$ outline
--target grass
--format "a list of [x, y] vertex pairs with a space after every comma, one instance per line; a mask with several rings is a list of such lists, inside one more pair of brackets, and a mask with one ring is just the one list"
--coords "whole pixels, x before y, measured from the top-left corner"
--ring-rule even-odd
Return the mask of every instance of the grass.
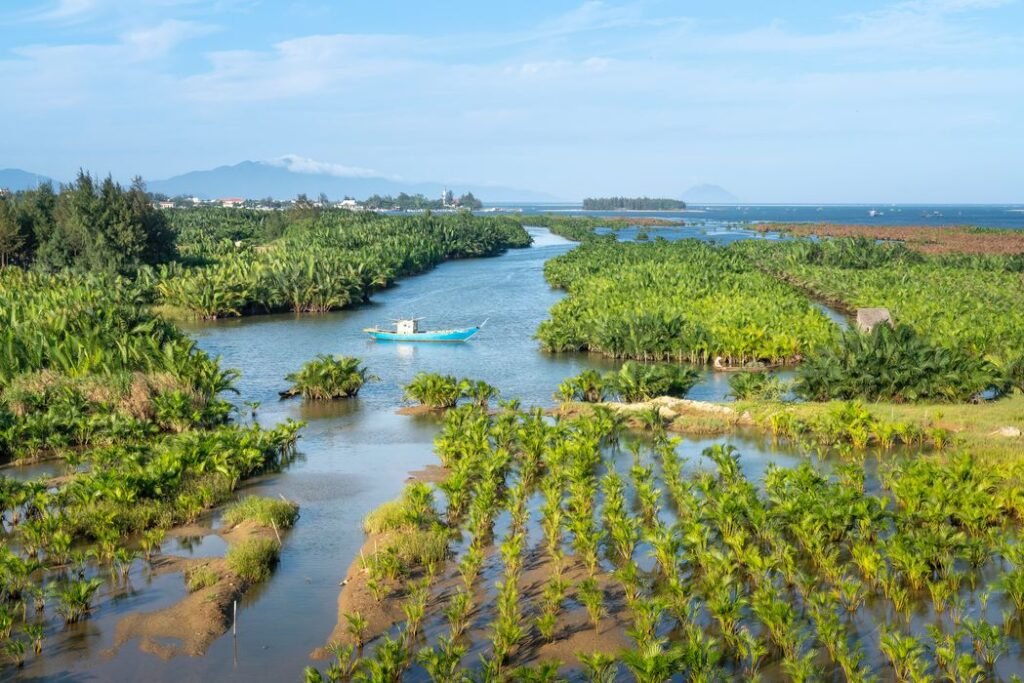
[[364, 531], [369, 534], [377, 534], [399, 529], [406, 525], [408, 517], [406, 504], [404, 497], [384, 503], [368, 514], [363, 523]]
[[247, 496], [230, 505], [225, 511], [223, 518], [226, 523], [234, 526], [247, 521], [251, 521], [266, 528], [275, 527], [279, 529], [289, 528], [297, 521], [299, 506], [295, 503], [287, 500], [256, 496]]
[[[947, 429], [956, 436], [955, 450], [967, 450], [978, 458], [1019, 459], [1022, 448], [1022, 439], [1004, 437], [994, 432], [1004, 427], [1015, 427], [1024, 431], [1024, 394], [1018, 393], [997, 401], [975, 404], [917, 404], [863, 403], [864, 407], [876, 418], [883, 421], [912, 423], [924, 429]], [[784, 410], [807, 422], [834, 409], [839, 402], [814, 403], [810, 402], [783, 403], [772, 401], [739, 401], [732, 405], [740, 412], [749, 411], [757, 424], [767, 424], [770, 415]]]
[[242, 579], [252, 583], [262, 582], [270, 577], [272, 569], [279, 559], [279, 546], [275, 541], [268, 539], [251, 539], [238, 544], [229, 549], [226, 556], [226, 561], [230, 570]]
[[418, 530], [397, 535], [393, 541], [393, 545], [400, 560], [408, 566], [424, 566], [434, 562], [439, 563], [446, 559], [448, 553], [449, 531], [441, 526], [427, 530]]
[[206, 564], [198, 566], [192, 567], [185, 571], [184, 576], [187, 590], [191, 593], [215, 585], [219, 580], [219, 575]]

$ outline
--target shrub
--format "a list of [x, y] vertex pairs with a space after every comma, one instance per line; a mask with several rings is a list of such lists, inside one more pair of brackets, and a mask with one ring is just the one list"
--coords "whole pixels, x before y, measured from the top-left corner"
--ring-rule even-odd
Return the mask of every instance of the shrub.
[[246, 521], [252, 521], [264, 527], [291, 528], [299, 516], [297, 504], [287, 500], [256, 496], [247, 496], [231, 504], [225, 511], [223, 517], [224, 522], [233, 526]]
[[244, 580], [253, 583], [261, 582], [269, 578], [272, 569], [279, 559], [279, 546], [275, 541], [267, 539], [252, 539], [240, 543], [230, 548], [227, 553], [226, 560], [229, 569], [235, 574]]
[[184, 572], [184, 576], [187, 590], [191, 593], [215, 585], [219, 580], [219, 575], [208, 566], [204, 564], [199, 566], [191, 567]]
[[605, 376], [605, 384], [627, 402], [635, 402], [646, 401], [659, 396], [683, 397], [699, 380], [700, 375], [694, 368], [669, 364], [643, 364], [632, 361], [626, 361], [617, 373], [610, 373]]
[[1006, 381], [1002, 373], [989, 361], [962, 351], [937, 346], [907, 325], [880, 325], [867, 335], [856, 330], [845, 331], [837, 344], [820, 349], [799, 367], [795, 389], [798, 395], [808, 400], [853, 399], [876, 401], [910, 402], [929, 400], [954, 402], [974, 399], [987, 390], [1000, 394], [1006, 391]]
[[404, 529], [426, 528], [437, 522], [438, 518], [433, 506], [433, 489], [425, 482], [413, 482], [406, 486], [400, 498], [383, 504], [369, 514], [364, 521], [364, 530], [368, 533], [376, 533]]
[[579, 401], [591, 403], [601, 402], [605, 400], [608, 388], [606, 381], [598, 371], [589, 368], [578, 375], [568, 378], [559, 385], [555, 397], [562, 401]]
[[294, 385], [281, 394], [284, 398], [299, 395], [307, 399], [324, 400], [355, 397], [365, 382], [378, 378], [369, 374], [365, 367], [360, 367], [360, 359], [352, 357], [321, 354], [304, 364], [299, 371], [288, 375], [286, 379]]
[[463, 397], [468, 386], [451, 375], [441, 375], [437, 373], [419, 372], [404, 389], [407, 397], [431, 408], [442, 409], [454, 407], [459, 399]]
[[766, 373], [752, 372], [741, 372], [733, 375], [729, 381], [730, 390], [729, 395], [738, 400], [777, 400], [786, 392], [786, 386], [779, 378]]

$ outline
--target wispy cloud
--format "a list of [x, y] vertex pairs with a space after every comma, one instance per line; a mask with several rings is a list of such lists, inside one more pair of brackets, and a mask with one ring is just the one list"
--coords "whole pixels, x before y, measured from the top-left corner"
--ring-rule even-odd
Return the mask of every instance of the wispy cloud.
[[28, 19], [32, 21], [49, 22], [70, 22], [82, 20], [92, 13], [98, 5], [97, 0], [59, 0], [53, 6], [38, 12], [28, 15]]
[[[405, 177], [473, 177], [482, 182], [523, 185], [522, 174], [567, 196], [606, 172], [620, 179], [619, 167], [635, 169], [622, 183], [653, 183], [643, 193], [669, 185], [679, 168], [727, 168], [749, 184], [730, 188], [747, 197], [765, 196], [784, 173], [764, 173], [793, 159], [856, 156], [884, 137], [890, 146], [917, 143], [917, 157], [980, 135], [1002, 136], [993, 149], [1022, 144], [1018, 125], [1024, 104], [1011, 85], [1024, 81], [1024, 38], [993, 17], [1014, 15], [1013, 0], [896, 0], [868, 12], [848, 1], [831, 16], [787, 16], [781, 7], [760, 6], [748, 13], [701, 9], [700, 18], [688, 14], [684, 3], [585, 1], [571, 10], [517, 23], [507, 32], [481, 22], [420, 31], [413, 25], [391, 35], [358, 31], [348, 14], [323, 22], [323, 33], [306, 34], [290, 26], [261, 26], [249, 16], [236, 24], [215, 12], [267, 11], [244, 0], [224, 0], [226, 10], [195, 0], [142, 0], [147, 20], [124, 11], [130, 0], [65, 0], [46, 10], [75, 22], [92, 16], [88, 31], [61, 26], [54, 35], [82, 35], [80, 43], [50, 44], [38, 40], [8, 47], [8, 58], [0, 58], [0, 80], [19, 96], [0, 102], [0, 116], [30, 127], [42, 118], [59, 124], [59, 113], [73, 107], [80, 121], [113, 129], [127, 120], [147, 142], [172, 130], [208, 154], [232, 155], [217, 162], [272, 157], [290, 149], [320, 158], [289, 154], [271, 162], [298, 173], [327, 173], [344, 177], [379, 175], [369, 167], [400, 170]], [[201, 39], [220, 25], [226, 39], [219, 45]], [[102, 27], [116, 4], [119, 20]], [[744, 168], [759, 165], [756, 182]], [[964, 169], [976, 162], [964, 151]], [[352, 165], [319, 160], [351, 159]], [[702, 178], [729, 184], [722, 176]]]
[[370, 169], [311, 159], [294, 154], [288, 154], [267, 162], [272, 165], [286, 168], [289, 172], [312, 174], [325, 174], [340, 177], [384, 177], [385, 174]]

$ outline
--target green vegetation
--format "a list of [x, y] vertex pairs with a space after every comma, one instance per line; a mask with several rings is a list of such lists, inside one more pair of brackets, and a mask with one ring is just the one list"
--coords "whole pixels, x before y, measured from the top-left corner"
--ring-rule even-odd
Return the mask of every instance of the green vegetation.
[[876, 243], [865, 238], [852, 239], [798, 240], [771, 243], [751, 241], [734, 246], [748, 253], [771, 272], [790, 281], [823, 300], [833, 302], [850, 311], [862, 307], [887, 307], [897, 323], [909, 325], [938, 345], [978, 357], [987, 357], [998, 363], [1007, 364], [1015, 360], [1024, 348], [1024, 311], [1019, 303], [1024, 299], [1024, 282], [1019, 271], [1019, 257], [1004, 255], [922, 255], [901, 244]]
[[293, 383], [292, 387], [282, 393], [282, 398], [300, 395], [307, 399], [318, 400], [327, 400], [352, 397], [356, 396], [366, 381], [377, 379], [374, 375], [369, 374], [366, 368], [360, 366], [360, 359], [346, 356], [333, 356], [321, 354], [312, 360], [306, 362], [298, 372], [289, 374], [285, 379]]
[[770, 374], [762, 372], [748, 372], [744, 371], [732, 375], [729, 380], [730, 396], [739, 400], [778, 400], [785, 394], [788, 388], [780, 379]]
[[175, 257], [174, 236], [164, 215], [152, 207], [141, 179], [136, 179], [127, 191], [109, 177], [101, 182], [84, 172], [79, 172], [75, 181], [55, 192], [50, 184], [41, 185], [38, 189], [18, 193], [10, 197], [0, 196], [0, 268], [9, 264], [32, 266], [48, 271], [70, 268], [81, 271], [102, 271], [129, 274], [141, 265], [165, 262]]
[[279, 558], [280, 548], [276, 541], [269, 539], [256, 538], [243, 541], [230, 547], [226, 555], [227, 567], [237, 576], [250, 583], [257, 583], [268, 580]]
[[550, 319], [543, 322], [536, 335], [550, 352], [588, 350], [614, 357], [644, 360], [671, 360], [705, 363], [719, 357], [724, 365], [742, 365], [753, 360], [776, 364], [796, 361], [810, 350], [831, 340], [835, 333], [834, 325], [798, 291], [761, 272], [740, 254], [695, 240], [623, 244], [608, 240], [587, 241], [578, 248], [545, 263], [545, 276], [551, 284], [568, 290], [568, 296], [551, 308]]
[[373, 195], [368, 198], [362, 203], [365, 208], [373, 210], [394, 210], [409, 211], [438, 210], [448, 207], [456, 207], [461, 209], [474, 210], [482, 208], [482, 202], [474, 196], [472, 192], [468, 192], [456, 198], [452, 192], [448, 191], [443, 202], [439, 199], [430, 199], [420, 194], [410, 195], [401, 191], [397, 197]]
[[434, 507], [433, 492], [431, 486], [422, 482], [414, 482], [407, 485], [400, 499], [385, 504], [370, 514], [364, 521], [364, 529], [369, 533], [377, 535], [372, 554], [363, 556], [361, 562], [380, 601], [386, 586], [403, 578], [408, 578], [420, 570], [435, 572], [449, 553], [450, 532], [440, 519]]
[[498, 395], [497, 389], [485, 382], [466, 379], [459, 379], [453, 376], [434, 373], [420, 372], [403, 388], [406, 398], [416, 401], [422, 405], [436, 410], [452, 408], [463, 398], [470, 398], [479, 405], [486, 406], [490, 400]]
[[0, 459], [62, 458], [68, 472], [63, 478], [22, 481], [0, 476], [0, 514], [5, 520], [5, 542], [0, 549], [0, 612], [13, 614], [9, 629], [0, 628], [3, 647], [20, 647], [9, 643], [30, 643], [35, 650], [43, 645], [36, 628], [47, 609], [70, 624], [88, 617], [105, 581], [126, 582], [139, 557], [148, 563], [159, 549], [166, 527], [195, 520], [201, 513], [230, 499], [239, 482], [258, 473], [274, 470], [290, 461], [300, 425], [290, 422], [270, 430], [228, 424], [231, 406], [223, 397], [238, 375], [197, 349], [192, 339], [146, 309], [147, 285], [105, 271], [43, 273], [39, 262], [32, 271], [10, 266], [0, 271]]
[[601, 402], [616, 394], [626, 402], [643, 402], [659, 396], [685, 397], [686, 393], [696, 384], [700, 376], [696, 370], [690, 367], [668, 364], [644, 364], [627, 360], [618, 371], [602, 374], [590, 369], [576, 376], [568, 378], [560, 385], [555, 396], [561, 401]]
[[365, 301], [374, 291], [388, 286], [400, 277], [424, 272], [444, 260], [495, 255], [509, 248], [527, 247], [530, 243], [529, 235], [514, 219], [475, 217], [467, 213], [439, 216], [387, 216], [374, 213], [354, 213], [343, 210], [288, 214], [284, 237], [265, 244], [237, 243], [207, 239], [198, 224], [204, 221], [212, 234], [217, 234], [218, 213], [207, 215], [202, 209], [195, 218], [191, 233], [195, 241], [179, 245], [188, 261], [164, 266], [146, 276], [151, 279], [159, 302], [169, 309], [206, 319], [276, 311], [316, 313], [339, 309]]
[[680, 210], [686, 208], [686, 203], [680, 200], [661, 198], [637, 197], [633, 198], [627, 197], [608, 197], [604, 198], [584, 198], [582, 208], [586, 210], [639, 210], [652, 211]]
[[[451, 573], [429, 571], [406, 593], [397, 582], [382, 590], [380, 599], [399, 601], [408, 618], [397, 631], [358, 630], [364, 651], [343, 650], [325, 675], [310, 668], [306, 680], [341, 680], [344, 671], [358, 679], [385, 670], [396, 681], [417, 661], [451, 681], [465, 678], [548, 680], [559, 664], [537, 654], [536, 643], [555, 638], [584, 611], [599, 633], [620, 629], [629, 643], [624, 649], [581, 653], [569, 671], [612, 680], [628, 671], [639, 681], [752, 679], [778, 669], [798, 681], [829, 670], [849, 681], [894, 676], [899, 680], [964, 680], [999, 679], [996, 661], [1017, 643], [1024, 593], [1024, 554], [1016, 537], [1021, 516], [1024, 464], [1018, 459], [977, 460], [963, 453], [892, 460], [874, 472], [856, 458], [818, 470], [808, 462], [786, 469], [770, 465], [760, 482], [746, 477], [742, 456], [730, 446], [708, 447], [698, 470], [685, 470], [675, 441], [656, 428], [648, 439], [617, 448], [616, 424], [605, 411], [555, 423], [509, 406], [492, 416], [471, 404], [448, 412], [436, 452], [451, 473], [443, 485], [448, 533], [463, 540], [451, 562], [463, 579], [459, 589], [436, 579]], [[860, 427], [882, 431], [889, 427], [858, 403], [830, 407], [834, 427], [852, 435]], [[402, 529], [408, 506], [423, 508], [430, 487], [414, 483], [419, 491], [383, 516]], [[466, 614], [479, 594], [494, 596], [467, 631]], [[522, 575], [528, 562], [532, 576], [543, 576], [542, 589], [530, 590]], [[386, 559], [363, 563], [389, 582]], [[482, 658], [466, 661], [463, 648], [482, 648]], [[920, 614], [929, 614], [927, 629], [920, 626]], [[448, 623], [430, 616], [443, 611]], [[819, 407], [795, 403], [793, 410]]]
[[257, 496], [247, 496], [226, 507], [223, 516], [224, 523], [233, 526], [246, 522], [253, 522], [260, 526], [269, 528], [284, 529], [292, 527], [299, 516], [299, 508], [297, 504], [288, 500]]
[[207, 565], [203, 564], [197, 566], [191, 567], [184, 572], [184, 576], [187, 590], [192, 593], [217, 584], [220, 579], [219, 575]]
[[882, 324], [867, 334], [854, 330], [845, 331], [837, 345], [820, 348], [800, 365], [794, 390], [799, 396], [816, 401], [857, 398], [875, 401], [901, 402], [928, 401], [961, 402], [979, 398], [987, 390], [998, 396], [1008, 390], [1007, 381], [1003, 372], [989, 361], [958, 349], [938, 346], [905, 324], [894, 327]]

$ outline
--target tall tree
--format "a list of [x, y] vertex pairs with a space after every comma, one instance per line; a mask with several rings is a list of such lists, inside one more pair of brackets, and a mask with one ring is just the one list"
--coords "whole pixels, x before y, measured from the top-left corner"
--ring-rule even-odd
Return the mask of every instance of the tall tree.
[[16, 218], [15, 209], [12, 199], [4, 195], [0, 195], [0, 268], [5, 267], [19, 256], [26, 242], [20, 226]]

